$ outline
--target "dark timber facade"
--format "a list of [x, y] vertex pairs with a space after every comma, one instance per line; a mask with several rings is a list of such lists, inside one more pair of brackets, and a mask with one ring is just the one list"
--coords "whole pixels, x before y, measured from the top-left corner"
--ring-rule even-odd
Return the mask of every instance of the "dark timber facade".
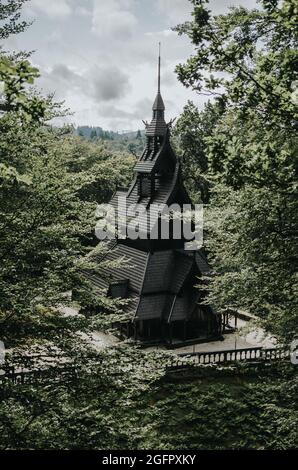
[[[147, 215], [153, 204], [179, 205], [192, 204], [182, 182], [180, 162], [170, 144], [170, 126], [164, 120], [165, 107], [160, 91], [160, 74], [159, 72], [158, 91], [153, 106], [153, 115], [151, 123], [146, 125], [146, 146], [134, 169], [134, 177], [130, 187], [126, 190], [120, 190], [115, 193], [110, 202], [117, 210], [117, 201], [119, 196], [125, 199], [127, 207], [133, 205], [137, 208], [140, 203], [146, 210], [139, 218], [139, 231], [140, 237], [134, 240], [128, 238], [111, 240], [105, 259], [111, 261], [122, 257], [128, 261], [123, 267], [105, 269], [102, 275], [89, 275], [94, 286], [105, 291], [111, 297], [127, 298], [129, 302], [125, 309], [127, 321], [118, 325], [123, 334], [145, 342], [155, 343], [162, 342], [172, 347], [193, 342], [219, 338], [221, 334], [221, 319], [210, 306], [202, 304], [205, 294], [206, 280], [199, 279], [208, 276], [209, 267], [203, 250], [193, 251], [185, 250], [185, 241], [182, 236], [178, 241], [171, 234], [165, 241], [159, 236], [155, 239], [150, 239], [152, 220], [148, 223]], [[160, 221], [157, 213], [155, 223]]]

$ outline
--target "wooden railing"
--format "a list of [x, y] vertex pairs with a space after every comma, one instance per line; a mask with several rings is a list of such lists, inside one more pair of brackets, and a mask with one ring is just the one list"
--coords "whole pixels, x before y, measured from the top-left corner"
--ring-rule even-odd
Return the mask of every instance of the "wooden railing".
[[221, 364], [235, 362], [259, 362], [288, 359], [291, 353], [285, 348], [272, 348], [264, 349], [261, 347], [249, 348], [204, 352], [187, 353], [179, 354], [178, 359], [173, 360], [170, 367], [175, 368], [187, 367], [191, 365], [210, 364]]
[[73, 366], [66, 365], [58, 367], [53, 367], [46, 369], [39, 369], [35, 368], [29, 369], [23, 367], [5, 366], [0, 366], [0, 384], [1, 384], [8, 380], [15, 384], [27, 384], [34, 383], [42, 379], [44, 380], [47, 379], [61, 380], [71, 374], [73, 375], [75, 373], [75, 369]]
[[[166, 370], [177, 370], [207, 364], [225, 364], [243, 362], [266, 363], [274, 361], [289, 360], [290, 354], [289, 350], [282, 348], [276, 348], [264, 349], [260, 347], [240, 349], [189, 353], [180, 354], [170, 360], [166, 366]], [[77, 367], [73, 364], [66, 361], [60, 356], [53, 356], [52, 358], [46, 357], [49, 361], [48, 365], [43, 364], [41, 368], [33, 361], [38, 357], [25, 358], [23, 365], [11, 365], [7, 364], [0, 367], [0, 385], [8, 380], [15, 384], [33, 383], [39, 380], [63, 380], [69, 377], [74, 377], [78, 371]], [[93, 365], [103, 365], [104, 361], [96, 359], [88, 358], [93, 361]], [[53, 364], [53, 357], [62, 359], [62, 362], [57, 362]], [[133, 365], [131, 363], [128, 372]], [[117, 373], [117, 367], [115, 367], [115, 373]], [[38, 359], [43, 357], [39, 355]]]

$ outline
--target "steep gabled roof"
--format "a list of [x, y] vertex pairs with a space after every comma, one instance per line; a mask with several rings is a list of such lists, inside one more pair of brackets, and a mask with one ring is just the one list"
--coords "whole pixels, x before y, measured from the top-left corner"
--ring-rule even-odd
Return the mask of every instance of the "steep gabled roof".
[[140, 301], [140, 298], [138, 294], [131, 292], [130, 293], [128, 298], [128, 302], [123, 308], [123, 313], [129, 314], [128, 315], [132, 318], [133, 318], [136, 312], [138, 305]]
[[167, 295], [163, 294], [153, 294], [151, 295], [142, 296], [140, 299], [137, 310], [135, 315], [135, 319], [140, 319], [144, 320], [149, 319], [159, 319], [162, 317], [163, 313], [166, 303]]
[[194, 260], [193, 257], [184, 256], [175, 252], [176, 261], [175, 259], [175, 267], [171, 281], [171, 292], [175, 293], [175, 294], [179, 293], [188, 277], [194, 264]]
[[[101, 288], [106, 288], [113, 281], [129, 279], [129, 289], [134, 292], [141, 293], [148, 257], [148, 253], [122, 244], [117, 244], [115, 248], [106, 253], [104, 257], [96, 255], [94, 256], [94, 260], [107, 263], [107, 267], [102, 269], [102, 274], [96, 274], [89, 272], [85, 272], [91, 282], [95, 285]], [[121, 265], [112, 267], [108, 266], [109, 262], [115, 263], [122, 258]]]
[[80, 271], [84, 276], [91, 284], [92, 285], [94, 290], [98, 291], [102, 291], [105, 294], [107, 294], [109, 283], [103, 276], [96, 274], [90, 272], [90, 271], [84, 269]]
[[169, 290], [170, 286], [171, 273], [173, 272], [174, 264], [174, 255], [172, 250], [167, 250], [165, 251], [161, 251], [150, 254], [149, 257], [146, 271], [143, 284], [142, 293], [146, 294], [154, 292], [165, 292]]

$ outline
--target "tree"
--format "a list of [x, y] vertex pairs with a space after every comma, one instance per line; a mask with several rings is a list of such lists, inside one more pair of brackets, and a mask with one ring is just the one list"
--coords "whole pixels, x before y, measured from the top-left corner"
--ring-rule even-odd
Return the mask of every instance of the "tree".
[[91, 202], [108, 202], [117, 187], [126, 187], [130, 182], [134, 160], [128, 153], [118, 152], [113, 149], [113, 147], [108, 147], [103, 143], [79, 139], [71, 134], [64, 137], [64, 153], [65, 163], [70, 170], [76, 173], [84, 173], [86, 183], [80, 191], [80, 197], [85, 200]]
[[[124, 343], [97, 352], [88, 338], [84, 342], [81, 333], [92, 333], [102, 326], [103, 315], [62, 316], [58, 307], [68, 302], [64, 292], [76, 287], [82, 306], [92, 301], [113, 314], [104, 317], [107, 322], [119, 312], [119, 304], [112, 299], [104, 299], [87, 284], [81, 273], [81, 267], [100, 270], [100, 262], [95, 266], [87, 255], [91, 250], [90, 237], [94, 224], [95, 193], [99, 203], [108, 198], [111, 187], [126, 181], [134, 158], [72, 135], [72, 130], [52, 128], [47, 120], [53, 111], [47, 100], [43, 101], [43, 112], [34, 111], [31, 94], [26, 91], [26, 78], [21, 88], [16, 87], [10, 105], [0, 119], [0, 223], [1, 227], [0, 304], [0, 336], [12, 350], [11, 359], [14, 365], [36, 366], [35, 360], [15, 354], [21, 345], [26, 352], [44, 350], [48, 358], [52, 350], [64, 353], [64, 361], [58, 360], [48, 368], [46, 378], [31, 384], [4, 383], [0, 388], [0, 449], [132, 449], [141, 448], [184, 449], [261, 448], [283, 449], [297, 447], [297, 378], [289, 366], [262, 371], [261, 377], [251, 368], [251, 375], [239, 367], [237, 378], [230, 369], [213, 371], [219, 375], [204, 381], [204, 366], [199, 381], [180, 383], [166, 381], [164, 375], [164, 354], [148, 352]], [[241, 149], [233, 143], [240, 133], [247, 157], [252, 154], [254, 124], [260, 136], [271, 137], [274, 151], [281, 148], [281, 161], [287, 157], [291, 174], [292, 139], [285, 143], [280, 135], [264, 126], [261, 119], [239, 119], [238, 104], [230, 102], [226, 109], [222, 99], [220, 112], [210, 104], [201, 117], [191, 105], [180, 121], [181, 147], [192, 144], [195, 158], [186, 152], [185, 157], [191, 171], [199, 164], [211, 184], [217, 183], [216, 194], [212, 186], [209, 230], [216, 269], [222, 276], [217, 276], [212, 296], [221, 282], [223, 288], [216, 297], [216, 304], [225, 306], [227, 302], [241, 303], [242, 295], [246, 306], [253, 297], [257, 308], [260, 299], [268, 321], [270, 315], [275, 329], [285, 336], [294, 328], [293, 302], [289, 295], [289, 263], [294, 251], [291, 247], [294, 203], [286, 191], [291, 180], [281, 162], [267, 169], [262, 160], [258, 175], [254, 160], [237, 176], [236, 161], [242, 158]], [[22, 81], [21, 70], [10, 62], [5, 83]], [[272, 294], [285, 296], [280, 301], [280, 322], [276, 321]], [[257, 154], [268, 160], [267, 147], [260, 140]], [[185, 129], [183, 122], [189, 123], [195, 117], [197, 131]], [[197, 178], [187, 182], [198, 193]], [[46, 367], [40, 358], [36, 364], [39, 372]], [[282, 185], [282, 168], [286, 177], [285, 190]], [[270, 187], [270, 173], [275, 177]], [[285, 317], [285, 306], [290, 310]]]
[[[56, 359], [55, 367], [50, 367], [47, 387], [34, 387], [27, 391], [7, 383], [0, 386], [0, 448], [39, 447], [71, 447], [69, 439], [73, 425], [77, 428], [76, 445], [90, 446], [97, 442], [97, 447], [114, 445], [118, 438], [111, 437], [116, 431], [121, 433], [122, 424], [117, 413], [108, 411], [116, 399], [123, 410], [127, 405], [131, 390], [138, 396], [160, 372], [145, 372], [151, 357], [145, 357], [141, 362], [138, 349], [124, 346], [100, 353], [91, 346], [89, 336], [85, 341], [81, 333], [90, 334], [102, 325], [102, 316], [83, 314], [68, 316], [61, 313], [61, 306], [69, 305], [69, 292], [75, 290], [81, 307], [91, 305], [116, 315], [123, 302], [106, 298], [93, 289], [82, 273], [83, 267], [100, 273], [100, 263], [92, 261], [88, 255], [93, 249], [92, 236], [95, 226], [96, 202], [104, 202], [117, 183], [126, 181], [134, 159], [118, 154], [113, 154], [105, 148], [72, 136], [72, 129], [52, 127], [49, 123], [54, 114], [55, 104], [29, 91], [27, 85], [32, 85], [39, 72], [26, 61], [19, 61], [0, 56], [0, 78], [3, 84], [3, 112], [0, 118], [0, 257], [0, 336], [11, 353], [9, 357], [10, 363], [17, 367], [26, 363], [26, 355], [42, 351], [48, 358], [54, 350], [75, 365], [75, 374], [71, 374], [61, 384], [61, 358]], [[67, 431], [63, 433], [58, 411], [63, 409], [70, 411]], [[136, 363], [136, 369], [127, 382], [127, 363]], [[83, 396], [85, 405], [91, 409], [85, 414], [81, 407]], [[122, 439], [130, 440], [129, 434], [122, 431]], [[38, 371], [44, 368], [43, 359], [37, 365]], [[43, 425], [47, 426], [47, 432], [39, 434]], [[96, 393], [98, 399], [92, 403], [92, 393]], [[9, 2], [12, 9], [19, 2]], [[118, 364], [118, 371], [115, 376], [115, 360]], [[96, 433], [90, 440], [89, 431]], [[38, 434], [41, 439], [33, 443]], [[73, 399], [79, 399], [74, 407]], [[29, 368], [35, 365], [29, 361]]]
[[51, 98], [43, 99], [37, 94], [29, 94], [25, 91], [28, 86], [33, 84], [35, 79], [40, 76], [37, 69], [31, 66], [27, 60], [14, 61], [0, 54], [0, 85], [2, 85], [0, 107], [0, 112], [15, 111], [22, 120], [38, 120], [44, 118], [47, 110], [48, 118], [55, 107], [51, 102]]
[[90, 139], [93, 140], [97, 138], [97, 134], [96, 130], [92, 128], [90, 135]]
[[[209, 298], [221, 311], [230, 306], [245, 308], [258, 315], [262, 320], [262, 325], [281, 339], [291, 340], [297, 331], [298, 317], [294, 299], [297, 294], [294, 268], [297, 264], [297, 247], [295, 238], [297, 203], [296, 181], [297, 175], [297, 138], [295, 132], [297, 115], [293, 90], [295, 79], [295, 62], [297, 39], [297, 30], [293, 27], [297, 18], [297, 7], [294, 1], [273, 2], [261, 1], [262, 9], [248, 10], [242, 7], [233, 8], [225, 15], [212, 15], [206, 8], [207, 1], [193, 0], [193, 21], [176, 27], [180, 34], [188, 34], [196, 48], [196, 54], [177, 69], [179, 79], [186, 85], [201, 93], [208, 94], [213, 97], [213, 103], [201, 115], [203, 119], [211, 122], [216, 109], [220, 107], [221, 111], [209, 129], [204, 129], [203, 154], [207, 158], [208, 178], [212, 185], [212, 197], [207, 215], [208, 247], [213, 257], [213, 264], [216, 274]], [[180, 134], [182, 141], [189, 133], [185, 124]], [[184, 113], [185, 123], [189, 126], [192, 119]], [[193, 133], [199, 140], [201, 129]], [[201, 171], [201, 164], [198, 158], [197, 168]]]
[[[191, 0], [194, 6], [193, 15], [193, 21], [177, 27], [179, 34], [188, 34], [196, 48], [196, 54], [189, 59], [185, 65], [179, 65], [177, 69], [178, 77], [187, 87], [191, 87], [200, 93], [205, 93], [219, 97], [218, 99], [233, 105], [237, 103], [239, 114], [244, 120], [249, 117], [249, 113], [254, 112], [254, 118], [258, 118], [266, 128], [281, 128], [292, 132], [295, 125], [296, 107], [292, 99], [293, 87], [296, 79], [295, 66], [297, 39], [297, 6], [294, 0], [273, 1], [261, 0], [260, 3], [263, 9], [248, 10], [242, 7], [233, 7], [227, 15], [211, 15], [206, 6], [209, 0]], [[208, 72], [205, 76], [204, 71]]]
[[2, 23], [0, 27], [0, 39], [7, 39], [11, 35], [17, 34], [22, 32], [27, 29], [30, 23], [26, 21], [20, 21], [22, 6], [29, 0], [2, 0], [0, 6], [0, 22]]
[[131, 142], [128, 145], [128, 150], [132, 155], [137, 156], [136, 151], [137, 153], [137, 147], [135, 143]]
[[187, 188], [191, 193], [193, 200], [198, 200], [198, 190], [200, 193], [200, 201], [206, 204], [209, 200], [209, 190], [210, 184], [208, 172], [209, 168], [207, 149], [207, 143], [206, 139], [212, 132], [214, 127], [217, 123], [223, 111], [219, 103], [215, 105], [208, 103], [202, 113], [198, 109], [190, 100], [185, 107], [174, 128], [173, 137], [178, 147], [177, 152], [182, 156], [182, 168], [184, 180]]
[[[3, 84], [2, 115], [0, 119], [0, 168], [1, 240], [0, 249], [3, 262], [0, 271], [0, 317], [1, 337], [7, 342], [25, 341], [30, 337], [42, 337], [48, 326], [47, 318], [52, 324], [51, 330], [54, 336], [58, 332], [53, 325], [56, 321], [62, 327], [63, 320], [59, 314], [54, 314], [51, 308], [60, 305], [65, 292], [86, 284], [78, 266], [85, 260], [88, 265], [85, 255], [93, 248], [96, 203], [105, 201], [119, 182], [124, 182], [128, 178], [132, 162], [97, 147], [72, 135], [72, 129], [65, 128], [59, 129], [49, 126], [48, 122], [60, 112], [60, 106], [52, 102], [51, 97], [44, 98], [28, 90], [28, 84], [32, 85], [40, 72], [26, 61], [18, 61], [0, 55], [0, 78]], [[70, 331], [70, 321], [65, 321], [65, 329]], [[90, 288], [89, 300], [94, 296]], [[77, 328], [75, 319], [73, 325]]]

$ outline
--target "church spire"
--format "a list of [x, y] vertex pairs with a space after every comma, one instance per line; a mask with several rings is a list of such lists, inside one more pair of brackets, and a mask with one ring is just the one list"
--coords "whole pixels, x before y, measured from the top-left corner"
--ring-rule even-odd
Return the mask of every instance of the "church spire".
[[159, 42], [158, 70], [158, 85], [157, 94], [152, 108], [153, 112], [152, 122], [147, 126], [146, 135], [150, 137], [164, 136], [167, 130], [167, 126], [164, 117], [165, 106], [161, 95], [160, 88], [161, 78], [160, 80], [161, 74], [161, 56], [160, 52], [161, 46]]
[[160, 93], [160, 78], [161, 62], [161, 44], [159, 41], [159, 50], [158, 67], [158, 93]]

